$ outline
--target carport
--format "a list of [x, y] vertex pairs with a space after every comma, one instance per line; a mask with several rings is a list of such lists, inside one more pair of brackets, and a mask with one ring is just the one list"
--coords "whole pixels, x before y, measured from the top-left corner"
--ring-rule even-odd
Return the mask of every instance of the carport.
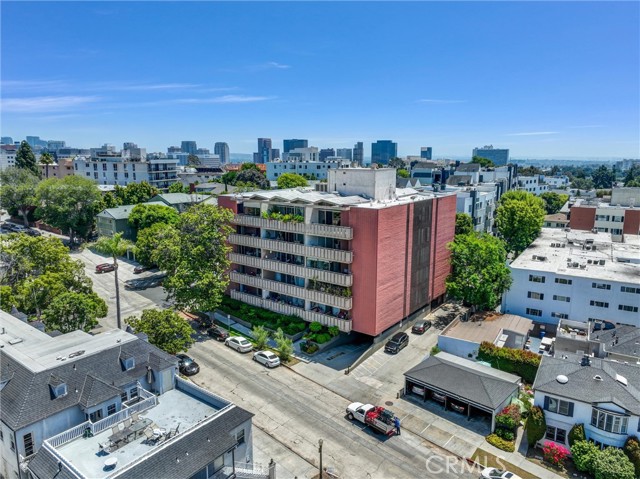
[[453, 405], [460, 403], [466, 407], [466, 412], [468, 419], [473, 414], [484, 414], [491, 417], [491, 431], [495, 429], [495, 415], [511, 402], [512, 398], [518, 397], [520, 380], [518, 376], [503, 372], [441, 351], [436, 355], [430, 357], [405, 373], [405, 394], [416, 395], [424, 400], [431, 399], [444, 403], [445, 409], [449, 409]]

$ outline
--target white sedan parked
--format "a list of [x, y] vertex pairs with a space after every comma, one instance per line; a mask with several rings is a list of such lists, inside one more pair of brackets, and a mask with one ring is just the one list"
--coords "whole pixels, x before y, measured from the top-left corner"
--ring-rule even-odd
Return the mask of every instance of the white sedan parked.
[[486, 468], [482, 471], [482, 478], [493, 479], [520, 479], [520, 477], [515, 474], [511, 472], [502, 470], [497, 468], [490, 467]]
[[252, 343], [245, 338], [241, 336], [234, 336], [226, 339], [224, 344], [229, 347], [243, 353], [251, 351], [253, 347]]
[[277, 355], [270, 351], [257, 351], [253, 356], [253, 360], [267, 367], [272, 368], [276, 367], [280, 365], [280, 360]]

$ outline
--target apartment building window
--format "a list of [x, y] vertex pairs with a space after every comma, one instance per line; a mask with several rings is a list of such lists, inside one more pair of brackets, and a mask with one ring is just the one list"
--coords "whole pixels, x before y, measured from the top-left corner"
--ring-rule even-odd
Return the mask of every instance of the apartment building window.
[[244, 443], [245, 441], [245, 430], [243, 429], [236, 433], [236, 441], [238, 446]]
[[98, 167], [97, 169], [97, 163], [94, 163], [93, 166], [94, 171], [97, 171]]
[[542, 316], [542, 311], [538, 309], [530, 308], [526, 308], [526, 314], [528, 315], [540, 317]]
[[34, 452], [34, 448], [33, 437], [32, 433], [28, 433], [23, 436], [25, 455], [26, 457], [30, 456], [35, 453]]
[[630, 312], [635, 312], [637, 313], [639, 309], [637, 306], [623, 305], [622, 304], [618, 306], [619, 311], [620, 310]]
[[98, 173], [96, 172], [94, 172], [94, 179], [98, 180], [96, 179], [98, 179]]
[[530, 274], [529, 277], [529, 281], [532, 282], [541, 283], [545, 283], [545, 277], [543, 276], [534, 275]]
[[568, 319], [569, 317], [569, 315], [565, 313], [562, 313], [552, 312], [551, 316], [554, 318], [563, 319]]
[[115, 163], [111, 166], [113, 166], [113, 170], [116, 171], [117, 171], [118, 167], [119, 166]]
[[124, 392], [121, 392], [121, 400], [122, 402], [126, 402], [128, 400], [128, 396], [126, 391], [122, 391]]
[[112, 415], [116, 413], [116, 405], [115, 403], [113, 404], [108, 405], [107, 410], [107, 414], [108, 416]]
[[612, 222], [624, 222], [624, 216], [612, 216], [611, 219]]
[[570, 302], [570, 297], [557, 295], [553, 295], [553, 299], [557, 301]]
[[116, 172], [114, 172], [114, 180], [118, 181], [116, 180], [118, 180], [118, 173]]
[[129, 173], [127, 172], [125, 172], [124, 175], [125, 179], [129, 177]]
[[89, 418], [92, 423], [94, 423], [102, 419], [102, 409], [99, 409], [95, 411], [91, 413], [90, 412]]
[[133, 173], [133, 180], [136, 181], [136, 173]]
[[10, 437], [10, 448], [14, 453], [16, 448], [13, 434], [11, 434]]
[[76, 163], [74, 163], [74, 169], [77, 170], [78, 170], [78, 164]]
[[609, 307], [609, 303], [607, 302], [591, 300], [590, 303], [591, 306], [599, 307], [603, 308], [607, 308]]
[[86, 176], [90, 177], [88, 176], [90, 176], [90, 172], [86, 172]]
[[544, 298], [544, 294], [542, 293], [528, 291], [528, 298], [533, 299], [539, 300], [543, 300]]
[[559, 443], [564, 444], [566, 440], [566, 430], [558, 428], [552, 426], [548, 426], [546, 431], [545, 438], [552, 441]]
[[621, 235], [623, 232], [623, 230], [621, 229], [611, 229], [611, 234], [616, 235]]
[[610, 284], [602, 283], [597, 283], [593, 282], [592, 284], [592, 288], [598, 289], [611, 290], [611, 286]]
[[592, 410], [591, 425], [602, 430], [618, 434], [626, 434], [628, 426], [628, 417], [593, 408]]
[[572, 285], [572, 281], [571, 279], [561, 278], [555, 278], [555, 283], [558, 284]]
[[544, 405], [543, 409], [550, 412], [558, 414], [572, 417], [574, 410], [574, 403], [562, 400], [548, 396], [545, 396], [544, 401]]
[[624, 286], [621, 287], [621, 292], [627, 293], [631, 293], [640, 294], [640, 288]]
[[608, 215], [596, 215], [596, 221], [608, 221], [610, 220], [610, 216]]
[[132, 387], [130, 391], [130, 395], [131, 399], [137, 398], [138, 396], [138, 388], [136, 387]]
[[107, 169], [107, 164], [105, 163], [102, 164], [103, 168], [102, 167], [103, 171], [106, 171]]

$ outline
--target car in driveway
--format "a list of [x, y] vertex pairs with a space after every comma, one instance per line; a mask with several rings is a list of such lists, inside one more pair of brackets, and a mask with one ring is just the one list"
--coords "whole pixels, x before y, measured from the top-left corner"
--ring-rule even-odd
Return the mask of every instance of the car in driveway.
[[251, 351], [253, 347], [252, 343], [245, 338], [241, 336], [235, 336], [225, 339], [225, 345], [231, 348], [243, 353]]
[[412, 328], [412, 333], [417, 334], [423, 334], [428, 331], [431, 327], [432, 325], [431, 321], [426, 320], [422, 320], [417, 322], [416, 322]]
[[257, 351], [253, 356], [253, 360], [269, 368], [274, 368], [280, 365], [280, 360], [277, 355], [270, 351]]
[[179, 362], [179, 371], [186, 376], [191, 376], [197, 374], [200, 370], [199, 366], [192, 358], [185, 354], [177, 354], [176, 356]]
[[403, 332], [399, 332], [394, 335], [385, 345], [385, 351], [392, 354], [396, 354], [408, 345], [409, 341], [409, 338], [407, 334]]
[[98, 274], [106, 272], [110, 272], [115, 270], [115, 264], [109, 263], [103, 263], [105, 264], [100, 264], [96, 266], [95, 271]]
[[209, 328], [207, 332], [209, 336], [219, 341], [224, 341], [229, 338], [230, 335], [229, 335], [228, 331], [216, 326], [217, 327], [213, 327]]
[[481, 478], [492, 479], [522, 479], [514, 473], [500, 469], [491, 467], [486, 467], [481, 473]]

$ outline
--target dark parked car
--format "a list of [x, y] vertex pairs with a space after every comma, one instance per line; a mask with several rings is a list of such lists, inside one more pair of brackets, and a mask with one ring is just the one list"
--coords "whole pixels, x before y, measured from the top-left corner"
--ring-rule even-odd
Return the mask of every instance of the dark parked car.
[[219, 327], [213, 327], [209, 329], [208, 330], [208, 335], [218, 341], [224, 341], [229, 337], [229, 333], [225, 330]]
[[140, 266], [136, 266], [133, 271], [135, 275], [149, 270], [150, 268], [150, 267], [139, 265]]
[[41, 235], [43, 234], [39, 231], [35, 229], [31, 229], [25, 229], [24, 232], [25, 233], [28, 235], [35, 237], [43, 236]]
[[198, 364], [194, 360], [188, 356], [184, 354], [177, 354], [176, 356], [179, 361], [179, 372], [185, 375], [188, 376], [194, 375], [198, 373], [200, 369]]
[[103, 263], [105, 264], [100, 264], [96, 266], [95, 271], [97, 273], [101, 273], [113, 271], [115, 270], [115, 264], [109, 263]]
[[412, 333], [417, 334], [422, 334], [429, 330], [430, 329], [432, 325], [431, 321], [427, 321], [425, 320], [423, 321], [417, 321], [412, 328]]
[[403, 332], [399, 332], [394, 335], [385, 345], [385, 352], [396, 354], [401, 350], [408, 345], [409, 339], [408, 335]]

